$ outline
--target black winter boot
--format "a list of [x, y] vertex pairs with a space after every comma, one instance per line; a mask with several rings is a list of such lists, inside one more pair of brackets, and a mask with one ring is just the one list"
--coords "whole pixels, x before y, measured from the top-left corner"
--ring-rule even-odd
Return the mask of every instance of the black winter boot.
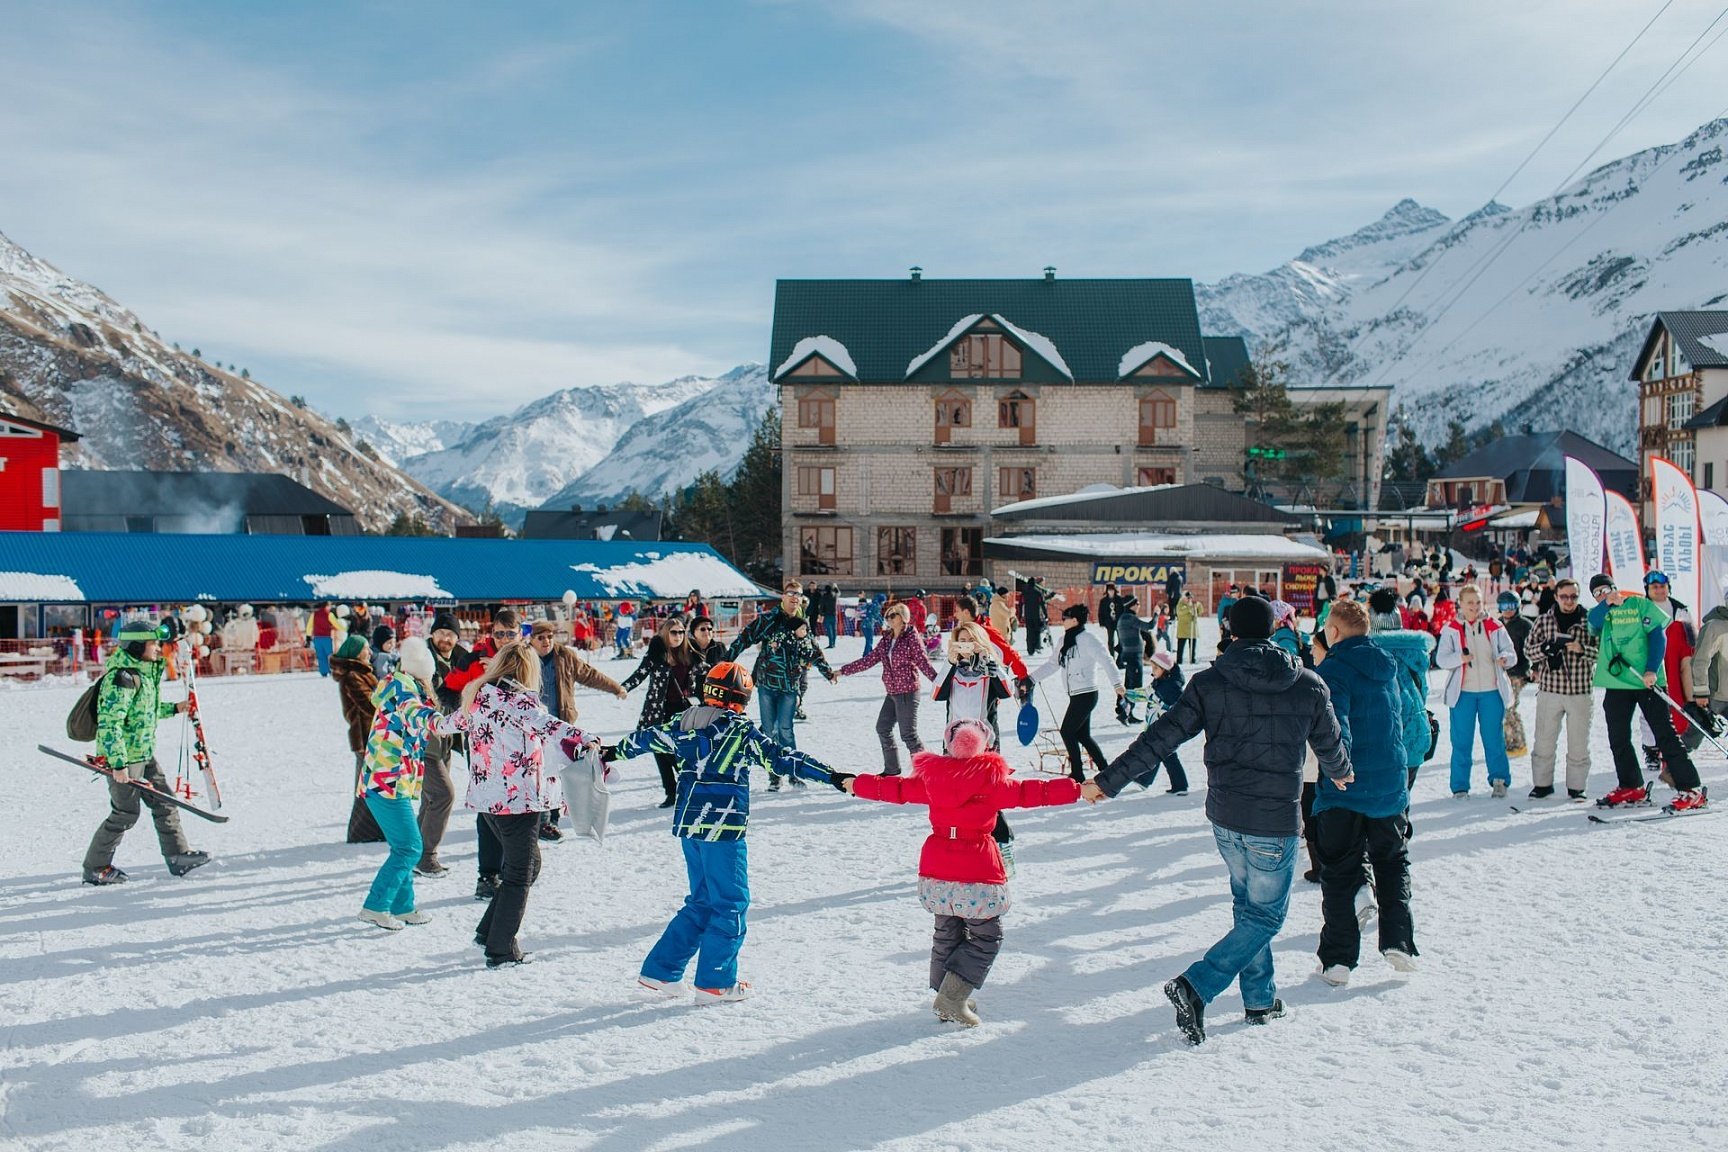
[[1205, 1041], [1204, 1017], [1205, 1003], [1184, 976], [1179, 976], [1164, 985], [1164, 992], [1175, 1007], [1178, 1027], [1189, 1044], [1198, 1046]]
[[475, 900], [480, 902], [491, 901], [496, 894], [499, 883], [499, 876], [495, 874], [480, 874], [478, 878], [475, 893]]

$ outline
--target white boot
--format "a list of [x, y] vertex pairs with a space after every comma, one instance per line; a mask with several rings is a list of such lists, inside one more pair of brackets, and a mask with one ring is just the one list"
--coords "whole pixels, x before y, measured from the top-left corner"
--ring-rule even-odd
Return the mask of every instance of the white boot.
[[664, 981], [639, 974], [638, 981], [639, 988], [656, 996], [667, 999], [678, 999], [689, 993], [689, 986], [682, 981]]
[[1415, 972], [1417, 968], [1414, 957], [1399, 949], [1386, 949], [1381, 954], [1393, 968], [1400, 972], [1407, 973]]
[[709, 989], [698, 987], [694, 989], [695, 1002], [699, 1004], [717, 1004], [740, 1001], [750, 998], [753, 994], [753, 986], [747, 981], [740, 980], [728, 989]]
[[361, 921], [371, 924], [388, 931], [399, 931], [403, 929], [404, 923], [394, 916], [387, 912], [375, 911], [363, 908], [358, 917]]
[[417, 908], [399, 916], [399, 920], [402, 924], [413, 925], [422, 925], [430, 922], [434, 919], [429, 912]]
[[1348, 984], [1351, 974], [1351, 969], [1343, 965], [1331, 965], [1319, 969], [1318, 974], [1321, 979], [1329, 985], [1335, 987], [1343, 987]]

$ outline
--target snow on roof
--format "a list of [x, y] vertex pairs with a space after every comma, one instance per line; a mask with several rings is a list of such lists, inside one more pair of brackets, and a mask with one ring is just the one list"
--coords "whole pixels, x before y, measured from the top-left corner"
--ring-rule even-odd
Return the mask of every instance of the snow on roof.
[[77, 583], [69, 576], [15, 571], [0, 571], [0, 602], [43, 602], [82, 601], [86, 598]]
[[774, 372], [774, 378], [778, 379], [813, 355], [820, 356], [847, 375], [857, 379], [857, 371], [850, 353], [840, 341], [824, 334], [800, 339], [788, 357]]
[[992, 318], [1013, 334], [1072, 382], [1074, 378], [1072, 372], [1052, 341], [1041, 334], [1020, 328], [999, 314], [993, 314]]
[[622, 564], [603, 567], [591, 564], [572, 565], [572, 570], [587, 574], [618, 596], [665, 598], [682, 597], [692, 589], [701, 589], [705, 596], [724, 598], [754, 598], [759, 590], [716, 554], [701, 552], [683, 552], [664, 555], [649, 550], [643, 554], [647, 562]]
[[1034, 549], [1083, 557], [1156, 556], [1202, 561], [1243, 559], [1293, 561], [1325, 560], [1330, 558], [1325, 549], [1289, 539], [1280, 535], [1222, 534], [1189, 535], [1123, 533], [1119, 534], [1035, 535], [989, 538], [986, 542], [1026, 549]]
[[1165, 356], [1178, 366], [1196, 377], [1204, 378], [1201, 373], [1197, 372], [1180, 351], [1162, 341], [1148, 341], [1135, 346], [1123, 355], [1119, 364], [1119, 377], [1126, 377], [1137, 371], [1159, 355]]
[[964, 332], [983, 318], [983, 314], [969, 314], [958, 321], [943, 338], [926, 351], [909, 362], [906, 374], [909, 378], [936, 356]]
[[308, 574], [301, 578], [311, 586], [313, 596], [322, 599], [387, 600], [446, 600], [455, 598], [438, 585], [435, 577], [385, 570], [353, 570], [330, 575]]
[[1509, 513], [1494, 518], [1488, 526], [1492, 529], [1534, 528], [1537, 524], [1541, 509], [1529, 509], [1522, 511]]
[[1106, 483], [1100, 483], [1087, 486], [1071, 494], [1038, 498], [1014, 502], [992, 509], [991, 515], [997, 515], [1011, 510], [1017, 512], [1058, 506], [1110, 496], [1157, 491], [1181, 486], [1176, 484], [1168, 484], [1120, 488]]
[[1719, 333], [1700, 337], [1698, 342], [1715, 352], [1728, 358], [1728, 333]]

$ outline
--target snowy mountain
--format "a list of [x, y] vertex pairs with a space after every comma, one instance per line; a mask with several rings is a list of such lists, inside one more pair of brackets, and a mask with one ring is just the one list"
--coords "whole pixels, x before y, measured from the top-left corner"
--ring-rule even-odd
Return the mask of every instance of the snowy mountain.
[[[537, 507], [548, 497], [606, 458], [620, 438], [643, 418], [662, 413], [709, 391], [719, 380], [688, 375], [662, 384], [646, 385], [627, 383], [568, 388], [545, 396], [510, 413], [470, 427], [463, 437], [437, 450], [406, 457], [401, 463], [406, 471], [442, 495], [475, 510], [490, 502], [506, 519], [519, 520], [518, 512]], [[434, 426], [405, 426], [409, 429], [437, 434]]]
[[418, 422], [396, 422], [368, 415], [352, 422], [356, 439], [365, 441], [384, 459], [396, 465], [412, 456], [438, 451], [459, 442], [472, 432], [476, 425], [468, 422], [441, 420]]
[[365, 528], [382, 529], [399, 513], [416, 513], [443, 527], [467, 517], [386, 462], [368, 457], [349, 433], [315, 411], [296, 405], [261, 385], [170, 347], [130, 311], [97, 289], [69, 277], [0, 235], [0, 407], [78, 431], [83, 439], [62, 448], [66, 467], [274, 472], [292, 476], [353, 511]]
[[1656, 310], [1716, 307], [1728, 298], [1728, 119], [1706, 124], [1678, 143], [1649, 149], [1602, 166], [1553, 196], [1516, 211], [1493, 203], [1455, 222], [1408, 199], [1359, 232], [1307, 249], [1294, 260], [1263, 275], [1237, 275], [1197, 290], [1206, 332], [1247, 334], [1255, 347], [1277, 346], [1300, 384], [1389, 384], [1417, 432], [1431, 439], [1455, 416], [1474, 429], [1501, 418], [1508, 426], [1568, 427], [1623, 453], [1632, 453], [1636, 431], [1636, 390], [1625, 377], [1652, 315]]
[[749, 364], [733, 369], [714, 381], [711, 390], [658, 414], [644, 418], [628, 430], [605, 459], [546, 500], [542, 506], [557, 509], [614, 501], [634, 492], [655, 498], [686, 486], [705, 470], [717, 470], [727, 479], [736, 471], [763, 415], [778, 399], [765, 364]]

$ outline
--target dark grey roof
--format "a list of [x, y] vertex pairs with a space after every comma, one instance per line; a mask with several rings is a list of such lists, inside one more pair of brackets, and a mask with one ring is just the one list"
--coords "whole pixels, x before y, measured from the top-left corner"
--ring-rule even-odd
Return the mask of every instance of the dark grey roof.
[[[777, 283], [769, 367], [777, 372], [800, 339], [826, 335], [844, 344], [862, 382], [904, 382], [911, 362], [942, 341], [958, 321], [971, 314], [998, 315], [1015, 326], [1049, 338], [1078, 382], [1117, 382], [1122, 355], [1141, 343], [1159, 340], [1179, 350], [1191, 365], [1204, 369], [1205, 353], [1190, 279], [1059, 279], [1027, 280], [782, 280]], [[1033, 359], [1027, 358], [1027, 379], [1034, 379]]]
[[58, 436], [60, 440], [67, 442], [76, 442], [81, 438], [79, 434], [72, 430], [12, 413], [0, 412], [0, 418], [53, 433]]
[[1424, 507], [1426, 499], [1426, 483], [1421, 481], [1400, 481], [1382, 480], [1380, 490], [1379, 511], [1402, 511]]
[[1702, 409], [1681, 427], [1691, 430], [1728, 426], [1728, 396]]
[[1145, 527], [1190, 523], [1217, 524], [1261, 523], [1283, 525], [1299, 520], [1265, 503], [1204, 483], [1098, 493], [1094, 496], [1074, 498], [1051, 504], [1029, 500], [1030, 507], [1009, 507], [992, 513], [992, 521], [1011, 524], [1032, 521], [1049, 521], [1083, 523], [1122, 523]]
[[265, 473], [210, 472], [99, 471], [73, 469], [61, 472], [63, 511], [70, 516], [196, 516], [202, 511], [237, 509], [242, 515], [352, 515], [349, 510], [284, 475]]
[[1209, 384], [1213, 387], [1232, 387], [1239, 383], [1243, 373], [1250, 363], [1250, 355], [1244, 338], [1240, 336], [1207, 336], [1203, 338], [1208, 363]]
[[[1651, 352], [1653, 342], [1659, 329], [1666, 328], [1678, 343], [1683, 354], [1693, 368], [1728, 367], [1728, 353], [1715, 350], [1702, 343], [1702, 338], [1728, 334], [1728, 310], [1658, 311], [1633, 364], [1629, 379], [1635, 381], [1641, 379], [1644, 366]], [[1728, 340], [1722, 340], [1723, 347], [1728, 347]]]
[[647, 511], [620, 510], [605, 512], [595, 511], [543, 510], [527, 511], [520, 536], [525, 539], [604, 540], [658, 541], [661, 537], [663, 515], [659, 510]]
[[1561, 431], [1503, 437], [1439, 470], [1432, 479], [1468, 479], [1486, 477], [1505, 481], [1507, 498], [1511, 503], [1543, 503], [1564, 493], [1564, 458], [1569, 455], [1577, 458], [1597, 472], [1606, 488], [1631, 496], [1636, 491], [1639, 465], [1573, 432]]

